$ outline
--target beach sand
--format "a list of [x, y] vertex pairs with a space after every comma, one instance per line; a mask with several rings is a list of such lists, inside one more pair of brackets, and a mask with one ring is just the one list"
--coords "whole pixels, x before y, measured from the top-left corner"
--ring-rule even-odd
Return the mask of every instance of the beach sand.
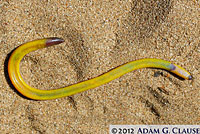
[[[1, 83], [0, 102], [0, 133], [20, 133], [49, 134], [54, 133], [87, 134], [94, 133], [99, 134], [108, 133], [109, 124], [200, 124], [200, 46], [200, 0], [150, 0], [146, 1], [140, 0], [83, 0], [79, 1], [75, 0], [46, 0], [42, 2], [38, 0], [33, 1], [3, 0], [0, 3], [0, 44]], [[167, 72], [163, 70], [155, 69], [143, 69], [134, 71], [99, 87], [68, 97], [53, 100], [43, 101], [36, 101], [25, 98], [17, 92], [10, 82], [7, 71], [8, 58], [11, 52], [18, 46], [26, 42], [47, 37], [61, 37], [66, 41], [59, 45], [32, 52], [25, 56], [20, 65], [20, 70], [23, 77], [26, 82], [33, 87], [45, 90], [63, 87], [98, 76], [118, 66], [131, 61], [144, 58], [158, 58], [170, 61], [183, 67], [190, 72], [194, 78], [193, 80], [181, 80]], [[160, 74], [156, 78], [154, 74]]]

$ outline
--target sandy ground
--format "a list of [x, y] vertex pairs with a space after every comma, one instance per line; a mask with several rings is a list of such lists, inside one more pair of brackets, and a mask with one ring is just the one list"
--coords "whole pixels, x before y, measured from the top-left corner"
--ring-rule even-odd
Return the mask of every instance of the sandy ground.
[[[96, 133], [101, 134], [108, 133], [109, 124], [200, 124], [200, 46], [200, 0], [95, 0], [46, 0], [42, 2], [39, 0], [0, 0], [0, 50], [1, 54], [0, 61], [1, 66], [0, 85], [1, 90], [0, 95], [0, 133], [24, 133], [45, 134], [56, 133], [85, 134]], [[9, 81], [7, 70], [7, 63], [10, 52], [21, 44], [29, 41], [46, 37], [55, 37], [65, 38], [65, 43], [33, 52], [27, 55], [21, 63], [21, 72], [26, 82], [33, 87], [41, 89], [50, 89], [62, 87], [95, 77], [113, 68], [130, 61], [145, 58], [159, 58], [171, 61], [186, 68], [195, 78], [191, 81], [187, 80], [183, 81], [163, 70], [151, 69], [142, 69], [127, 74], [109, 83], [91, 90], [80, 93], [72, 96], [54, 100], [44, 101], [37, 101], [29, 100], [18, 94]], [[162, 74], [155, 78], [155, 74]]]

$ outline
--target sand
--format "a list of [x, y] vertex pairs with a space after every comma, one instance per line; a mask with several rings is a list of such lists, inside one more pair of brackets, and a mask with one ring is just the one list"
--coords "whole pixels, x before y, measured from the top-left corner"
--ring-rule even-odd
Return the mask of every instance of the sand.
[[[0, 96], [0, 133], [21, 133], [46, 134], [55, 133], [86, 134], [95, 133], [99, 134], [108, 133], [109, 124], [200, 124], [200, 46], [200, 0], [150, 0], [146, 1], [140, 0], [83, 0], [79, 1], [75, 0], [46, 0], [42, 2], [29, 0], [25, 1], [14, 0], [10, 1], [6, 0], [1, 0], [0, 3], [0, 50], [1, 54], [0, 61], [1, 66], [0, 85], [1, 89]], [[66, 40], [65, 42], [57, 46], [47, 48], [30, 53], [25, 57], [21, 63], [20, 70], [23, 77], [28, 84], [36, 88], [45, 90], [62, 87], [95, 77], [113, 68], [130, 61], [145, 58], [158, 58], [168, 60], [182, 66], [192, 73], [194, 79], [190, 81], [187, 80], [183, 81], [165, 71], [156, 69], [143, 69], [134, 71], [123, 76], [105, 85], [68, 97], [46, 101], [36, 101], [25, 98], [17, 92], [10, 82], [7, 71], [7, 64], [10, 53], [19, 45], [32, 40], [44, 38], [47, 37], [60, 37]], [[160, 74], [156, 78], [154, 74]]]

